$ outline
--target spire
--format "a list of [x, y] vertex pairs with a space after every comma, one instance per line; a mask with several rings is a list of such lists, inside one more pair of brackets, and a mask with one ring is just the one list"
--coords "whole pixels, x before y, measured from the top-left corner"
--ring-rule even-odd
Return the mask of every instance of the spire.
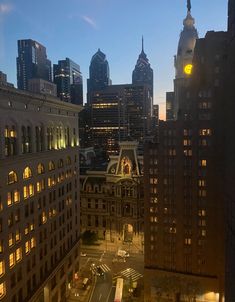
[[142, 34], [142, 52], [144, 52], [144, 39]]
[[187, 0], [187, 6], [188, 12], [191, 12], [191, 0]]

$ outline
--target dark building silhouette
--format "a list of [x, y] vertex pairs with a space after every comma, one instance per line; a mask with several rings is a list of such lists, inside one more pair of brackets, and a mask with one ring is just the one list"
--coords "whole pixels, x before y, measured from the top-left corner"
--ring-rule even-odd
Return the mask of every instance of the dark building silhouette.
[[87, 81], [87, 100], [88, 104], [92, 103], [92, 95], [94, 91], [96, 91], [101, 90], [110, 85], [111, 85], [111, 81], [109, 71], [109, 65], [105, 54], [98, 49], [98, 50], [92, 57], [89, 69], [89, 78]]
[[151, 88], [151, 96], [153, 99], [153, 71], [151, 67], [148, 59], [147, 56], [144, 51], [144, 45], [143, 36], [142, 39], [142, 50], [139, 56], [134, 70], [133, 69], [132, 78], [132, 84], [138, 85], [142, 85], [146, 84], [150, 86]]
[[235, 90], [234, 86], [235, 78], [235, 34], [233, 25], [235, 24], [235, 1], [229, 1], [228, 22], [228, 32], [217, 32], [211, 31], [206, 34], [205, 38], [197, 40], [192, 61], [193, 71], [188, 77], [187, 85], [181, 86], [177, 120], [160, 123], [159, 136], [159, 143], [146, 145], [144, 165], [145, 185], [145, 263], [146, 275], [145, 301], [156, 301], [161, 297], [167, 297], [176, 301], [183, 301], [188, 298], [194, 301], [228, 302], [235, 301], [235, 289], [233, 285], [235, 277], [235, 180], [234, 176], [235, 164], [235, 139], [234, 135], [235, 123], [234, 115], [235, 109]]
[[39, 43], [35, 41], [30, 39], [24, 40], [18, 40], [18, 46], [17, 69], [17, 85], [19, 89], [24, 90], [28, 90], [28, 80], [34, 78], [39, 78], [47, 81], [51, 81], [52, 77], [51, 76], [51, 61], [47, 59], [46, 48]]
[[80, 71], [80, 66], [67, 57], [65, 60], [60, 60], [59, 59], [58, 64], [54, 64], [53, 67], [54, 82], [57, 86], [57, 94], [60, 99], [64, 101], [73, 103], [74, 104], [82, 105], [83, 103], [83, 84], [82, 75]]

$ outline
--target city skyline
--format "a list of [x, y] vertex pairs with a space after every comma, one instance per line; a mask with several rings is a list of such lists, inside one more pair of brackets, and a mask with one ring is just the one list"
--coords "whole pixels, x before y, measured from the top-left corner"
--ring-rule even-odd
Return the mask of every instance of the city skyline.
[[[0, 3], [0, 41], [1, 45], [0, 56], [0, 69], [8, 75], [8, 81], [16, 84], [16, 70], [17, 40], [31, 38], [43, 44], [47, 49], [48, 59], [55, 63], [67, 56], [80, 65], [83, 77], [84, 95], [86, 91], [86, 81], [88, 77], [90, 60], [99, 47], [106, 54], [110, 69], [110, 74], [113, 84], [131, 83], [132, 73], [141, 50], [141, 37], [144, 36], [144, 48], [154, 72], [154, 103], [160, 104], [161, 112], [160, 116], [163, 117], [165, 98], [165, 92], [173, 89], [174, 67], [173, 58], [177, 50], [179, 35], [183, 27], [182, 23], [187, 14], [186, 0], [180, 0], [176, 1], [168, 0], [163, 3], [151, 0], [147, 4], [140, 1], [131, 0], [127, 3], [122, 0], [115, 4], [115, 1], [101, 0], [86, 1], [80, 0], [70, 0], [68, 4], [61, 3], [58, 9], [58, 1], [53, 0], [48, 3], [45, 10], [44, 1], [32, 4], [29, 0], [20, 5], [14, 0]], [[195, 25], [199, 33], [199, 37], [203, 37], [208, 30], [226, 30], [227, 2], [219, 0], [211, 1], [192, 1], [192, 15], [195, 19]]]

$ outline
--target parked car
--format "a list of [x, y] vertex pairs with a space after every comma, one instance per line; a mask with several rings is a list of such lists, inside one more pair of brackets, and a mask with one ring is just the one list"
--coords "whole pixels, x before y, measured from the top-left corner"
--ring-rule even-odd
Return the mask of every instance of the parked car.
[[96, 272], [98, 276], [103, 276], [104, 274], [104, 272], [100, 266], [98, 266]]

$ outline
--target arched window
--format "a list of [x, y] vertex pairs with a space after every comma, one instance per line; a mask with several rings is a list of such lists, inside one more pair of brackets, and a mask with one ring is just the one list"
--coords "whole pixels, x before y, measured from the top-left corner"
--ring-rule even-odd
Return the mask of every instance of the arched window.
[[43, 164], [41, 163], [39, 163], [37, 167], [37, 172], [38, 174], [42, 174], [45, 173], [45, 169]]
[[31, 151], [31, 129], [28, 125], [27, 129], [25, 126], [22, 126], [21, 130], [22, 140], [22, 152], [23, 154], [28, 153], [32, 152]]
[[5, 126], [4, 134], [5, 142], [5, 156], [7, 156], [16, 155], [17, 149], [17, 133], [15, 127], [16, 126], [8, 127], [10, 126]]
[[48, 150], [52, 150], [54, 148], [53, 143], [53, 138], [54, 140], [53, 135], [53, 129], [54, 128], [51, 127], [47, 128], [47, 148]]
[[55, 169], [55, 165], [53, 161], [50, 161], [48, 165], [49, 172], [50, 171], [51, 171]]
[[12, 171], [10, 173], [9, 171], [8, 178], [8, 184], [12, 184], [17, 182], [18, 180], [16, 172]]
[[32, 177], [32, 173], [30, 168], [28, 167], [27, 166], [24, 170], [23, 175], [23, 179], [27, 179]]
[[36, 152], [44, 151], [43, 150], [43, 131], [42, 127], [40, 127], [36, 126], [35, 129], [36, 137], [35, 141], [36, 145]]
[[66, 161], [66, 165], [71, 165], [71, 157], [69, 156], [67, 156]]
[[58, 162], [58, 168], [62, 168], [64, 166], [63, 159], [60, 159]]

